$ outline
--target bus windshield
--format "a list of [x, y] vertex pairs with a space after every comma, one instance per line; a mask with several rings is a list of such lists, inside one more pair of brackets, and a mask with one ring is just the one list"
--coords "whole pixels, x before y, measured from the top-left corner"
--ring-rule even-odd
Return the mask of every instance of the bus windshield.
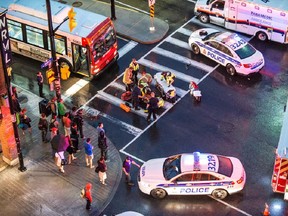
[[103, 56], [113, 45], [116, 41], [116, 35], [112, 26], [110, 26], [98, 40], [97, 39], [93, 47], [93, 56], [95, 61]]

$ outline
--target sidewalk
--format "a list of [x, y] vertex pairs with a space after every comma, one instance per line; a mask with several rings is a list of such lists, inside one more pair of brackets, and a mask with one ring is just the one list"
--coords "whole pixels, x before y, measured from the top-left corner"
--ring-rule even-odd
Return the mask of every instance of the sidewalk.
[[[108, 142], [109, 146], [109, 151], [108, 151], [110, 162], [107, 163], [108, 168], [106, 186], [100, 184], [98, 174], [92, 169], [86, 167], [85, 156], [82, 139], [79, 139], [79, 144], [81, 151], [75, 155], [78, 159], [73, 161], [71, 165], [66, 165], [64, 174], [60, 173], [57, 168], [51, 155], [51, 143], [42, 143], [41, 138], [41, 134], [37, 127], [39, 118], [38, 102], [43, 99], [27, 91], [18, 89], [21, 107], [27, 109], [27, 115], [32, 119], [32, 135], [27, 131], [24, 137], [21, 130], [19, 132], [21, 143], [21, 147], [24, 159], [24, 164], [27, 169], [24, 173], [18, 170], [19, 164], [13, 168], [9, 166], [0, 173], [0, 181], [2, 186], [0, 188], [0, 197], [1, 215], [60, 215], [98, 215], [102, 212], [112, 199], [117, 189], [121, 179], [122, 173], [122, 162], [118, 151], [110, 141]], [[92, 196], [93, 200], [91, 213], [85, 210], [86, 201], [80, 197], [80, 192], [87, 182], [91, 182], [93, 186]], [[84, 126], [84, 135], [91, 138], [94, 149], [95, 159], [94, 157], [94, 165], [100, 156], [100, 151], [97, 146], [97, 136], [96, 129], [85, 123]], [[59, 130], [63, 132], [63, 127]]]
[[[113, 21], [116, 29], [117, 34], [125, 38], [130, 39], [143, 44], [152, 44], [158, 42], [163, 39], [169, 30], [169, 26], [166, 22], [154, 17], [154, 23], [155, 31], [150, 31], [149, 29], [151, 26], [150, 16], [149, 15], [117, 4], [116, 0], [115, 8], [116, 20]], [[111, 17], [111, 4], [102, 1], [80, 0], [82, 1], [70, 0], [58, 0], [58, 2], [65, 3], [68, 5], [73, 5], [78, 6], [74, 3], [78, 3], [82, 4], [79, 8], [101, 14], [108, 17]], [[148, 0], [147, 2], [147, 8], [148, 6]], [[76, 17], [77, 20], [77, 14]]]

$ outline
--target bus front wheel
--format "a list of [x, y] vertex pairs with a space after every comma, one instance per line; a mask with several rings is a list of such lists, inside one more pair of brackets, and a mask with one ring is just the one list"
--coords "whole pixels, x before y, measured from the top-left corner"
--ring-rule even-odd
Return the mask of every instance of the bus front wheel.
[[264, 32], [261, 31], [257, 33], [257, 38], [261, 41], [266, 41], [268, 38], [267, 34]]
[[199, 20], [203, 23], [208, 23], [209, 21], [209, 16], [207, 14], [203, 13], [202, 12], [199, 16]]
[[58, 61], [59, 68], [59, 72], [61, 72], [61, 68], [66, 68], [68, 67], [70, 72], [74, 71], [73, 70], [72, 64], [66, 59], [64, 58], [59, 58]]

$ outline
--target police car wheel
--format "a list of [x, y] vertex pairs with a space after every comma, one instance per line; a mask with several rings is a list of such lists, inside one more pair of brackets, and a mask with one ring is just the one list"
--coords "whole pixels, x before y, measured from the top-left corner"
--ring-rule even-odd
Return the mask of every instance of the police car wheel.
[[203, 23], [208, 23], [209, 21], [209, 16], [207, 14], [203, 13], [202, 12], [199, 16], [199, 20]]
[[191, 46], [193, 53], [197, 55], [200, 53], [200, 48], [198, 47], [199, 46], [193, 43]]
[[228, 194], [226, 190], [221, 189], [217, 189], [213, 191], [212, 194], [213, 197], [219, 199], [224, 199]]
[[227, 64], [226, 69], [227, 73], [231, 75], [232, 76], [234, 76], [236, 74], [236, 70], [235, 69], [231, 64]]
[[163, 199], [167, 194], [165, 190], [160, 188], [155, 188], [157, 189], [153, 189], [151, 192], [151, 196], [154, 198], [159, 199]]
[[257, 33], [257, 38], [261, 41], [266, 41], [268, 39], [268, 35], [267, 37], [266, 33], [260, 31], [260, 32]]

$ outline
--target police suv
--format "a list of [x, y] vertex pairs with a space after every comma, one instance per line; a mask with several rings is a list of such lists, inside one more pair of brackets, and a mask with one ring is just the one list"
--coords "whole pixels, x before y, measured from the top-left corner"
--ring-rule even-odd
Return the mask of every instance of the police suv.
[[216, 198], [223, 199], [229, 194], [237, 193], [243, 189], [246, 181], [246, 174], [242, 164], [239, 159], [233, 157], [229, 157], [218, 155], [195, 152], [191, 153], [174, 155], [167, 158], [153, 159], [146, 162], [140, 167], [138, 178], [138, 184], [141, 191], [146, 194], [150, 194], [152, 197], [160, 199], [168, 195], [211, 195]]
[[265, 62], [262, 54], [251, 45], [243, 39], [239, 37], [236, 33], [226, 32], [219, 32], [218, 30], [210, 28], [205, 28], [194, 31], [189, 38], [188, 42], [194, 54], [202, 54], [208, 57], [218, 63], [226, 67], [226, 71], [231, 75], [239, 74], [246, 75], [253, 73], [259, 72], [263, 67]]

